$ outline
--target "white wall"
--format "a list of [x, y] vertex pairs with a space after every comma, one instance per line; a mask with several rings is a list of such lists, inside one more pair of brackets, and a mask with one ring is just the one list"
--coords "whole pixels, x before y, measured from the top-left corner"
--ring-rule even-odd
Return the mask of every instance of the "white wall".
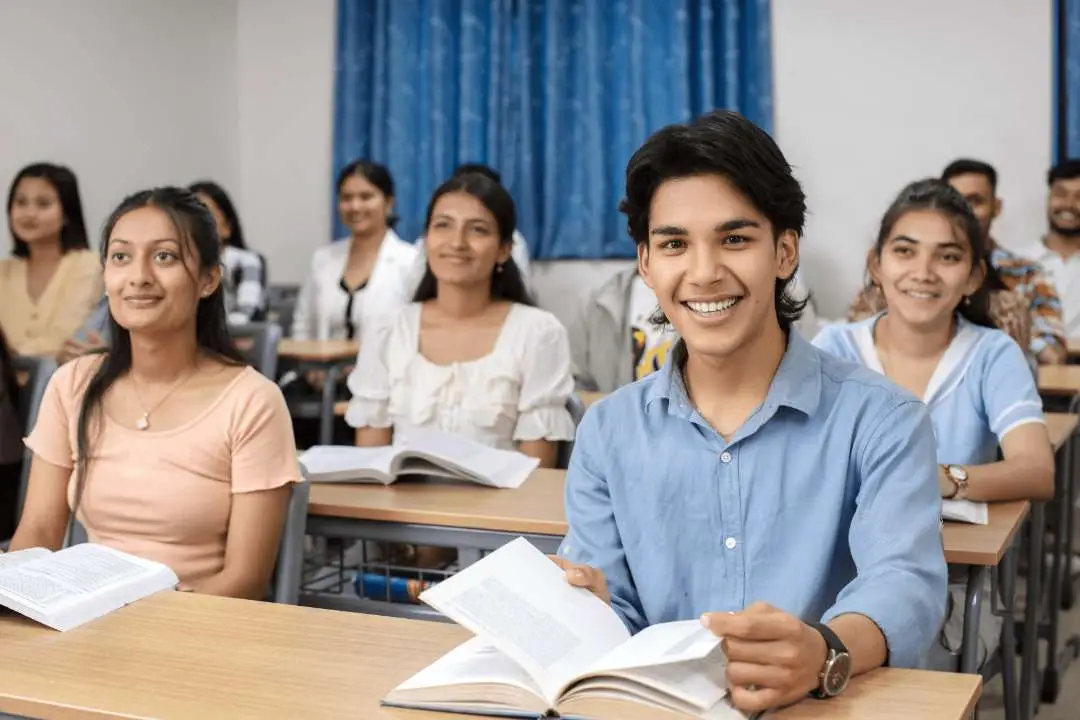
[[[95, 0], [86, 3], [67, 0], [35, 0], [19, 2], [0, 2], [0, 188], [5, 200], [8, 182], [22, 165], [46, 160], [70, 166], [78, 176], [92, 246], [98, 248], [98, 236], [105, 217], [126, 194], [159, 183], [188, 183], [200, 177], [211, 177], [231, 187], [239, 181], [237, 136], [236, 0]], [[0, 256], [6, 256], [10, 247], [6, 221], [0, 224]]]
[[1005, 207], [994, 234], [1006, 246], [1020, 247], [1036, 240], [1045, 228], [1045, 173], [1051, 160], [1051, 0], [905, 0], [901, 2], [868, 2], [864, 0], [773, 0], [776, 137], [807, 191], [810, 214], [803, 251], [803, 269], [822, 313], [841, 315], [861, 281], [866, 251], [873, 242], [877, 224], [889, 203], [907, 181], [939, 173], [954, 157], [971, 155], [996, 165]]
[[331, 161], [334, 63], [335, 59], [335, 0], [238, 0], [238, 32], [236, 40], [239, 95], [239, 151], [240, 181], [237, 202], [249, 242], [268, 257], [271, 282], [300, 282], [306, 273], [313, 249], [328, 241], [331, 231]]

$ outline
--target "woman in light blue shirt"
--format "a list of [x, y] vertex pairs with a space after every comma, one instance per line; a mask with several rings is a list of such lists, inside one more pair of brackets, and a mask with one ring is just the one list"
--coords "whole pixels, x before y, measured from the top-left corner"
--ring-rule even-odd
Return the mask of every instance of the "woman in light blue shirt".
[[[989, 316], [982, 242], [975, 217], [961, 195], [940, 180], [921, 180], [906, 186], [885, 214], [875, 246], [868, 259], [869, 278], [884, 294], [888, 309], [863, 321], [827, 327], [814, 339], [814, 345], [841, 358], [860, 363], [884, 375], [923, 400], [929, 410], [936, 437], [942, 498], [981, 501], [1052, 498], [1054, 490], [1053, 456], [1043, 418], [1042, 403], [1023, 351], [1010, 336], [997, 329]], [[951, 628], [947, 626], [948, 645], [954, 647]], [[1004, 459], [996, 460], [999, 445]]]

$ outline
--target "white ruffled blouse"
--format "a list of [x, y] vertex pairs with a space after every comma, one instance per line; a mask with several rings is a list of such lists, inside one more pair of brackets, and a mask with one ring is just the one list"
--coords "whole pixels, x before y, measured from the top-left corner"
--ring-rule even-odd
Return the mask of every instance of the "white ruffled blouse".
[[419, 351], [421, 304], [412, 303], [363, 334], [357, 363], [347, 382], [352, 396], [345, 419], [353, 427], [394, 427], [394, 443], [404, 442], [417, 430], [425, 429], [457, 434], [498, 449], [514, 449], [514, 442], [538, 440], [565, 441], [574, 439], [575, 425], [565, 405], [574, 388], [567, 331], [553, 314], [527, 305], [515, 304], [510, 310], [491, 353], [476, 360], [442, 365], [430, 362]]

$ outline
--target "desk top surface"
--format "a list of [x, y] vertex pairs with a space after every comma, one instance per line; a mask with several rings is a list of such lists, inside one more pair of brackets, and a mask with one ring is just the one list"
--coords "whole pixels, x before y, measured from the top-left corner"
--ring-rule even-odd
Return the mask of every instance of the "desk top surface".
[[312, 483], [309, 506], [309, 515], [428, 525], [448, 526], [472, 529], [563, 536], [567, 529], [563, 501], [565, 470], [537, 469], [521, 487], [513, 490], [494, 489], [466, 482], [401, 480], [389, 486], [367, 484]]
[[1042, 393], [1071, 395], [1080, 393], [1080, 365], [1047, 365], [1038, 367], [1038, 388]]
[[[46, 718], [182, 718], [218, 716], [232, 718], [325, 718], [362, 717], [368, 720], [431, 720], [463, 716], [382, 708], [378, 702], [389, 690], [468, 637], [466, 630], [453, 625], [236, 600], [166, 591], [74, 630], [61, 634], [14, 615], [0, 616], [0, 712]], [[842, 697], [825, 702], [809, 700], [772, 716], [778, 720], [808, 720], [822, 718], [873, 720], [960, 720], [970, 710], [979, 692], [978, 676], [885, 669], [855, 679]], [[651, 720], [656, 713], [643, 708], [641, 712], [619, 712], [620, 720]]]
[[[312, 483], [308, 514], [318, 516], [532, 534], [563, 536], [567, 530], [563, 498], [565, 471], [539, 469], [517, 490], [499, 490], [466, 483], [404, 480], [389, 486], [363, 484]], [[990, 504], [989, 524], [984, 526], [946, 522], [943, 533], [946, 558], [949, 563], [996, 565], [1010, 545], [1030, 508], [1026, 501]]]
[[359, 344], [354, 340], [337, 340], [307, 341], [295, 340], [286, 338], [279, 341], [278, 346], [278, 357], [317, 362], [330, 362], [342, 360], [354, 360], [358, 352]]
[[989, 504], [989, 523], [985, 525], [977, 525], [948, 521], [944, 523], [943, 538], [946, 559], [949, 563], [973, 565], [996, 566], [1011, 545], [1024, 520], [1030, 511], [1029, 501], [1009, 501]]

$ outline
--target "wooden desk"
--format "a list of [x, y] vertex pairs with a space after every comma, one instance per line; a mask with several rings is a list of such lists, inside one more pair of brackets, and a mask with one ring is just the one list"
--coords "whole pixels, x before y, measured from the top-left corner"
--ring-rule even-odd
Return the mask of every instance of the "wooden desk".
[[[166, 591], [73, 631], [58, 633], [13, 615], [0, 618], [0, 712], [43, 718], [157, 718], [304, 719], [359, 717], [369, 720], [435, 720], [465, 716], [383, 708], [378, 702], [391, 689], [469, 636], [459, 626], [335, 612]], [[827, 701], [807, 701], [770, 717], [782, 720], [856, 719], [861, 720], [960, 720], [972, 710], [980, 688], [979, 677], [883, 668], [853, 681], [842, 697]], [[646, 710], [616, 715], [621, 720], [651, 720], [657, 713]]]
[[349, 340], [301, 341], [286, 338], [279, 341], [278, 346], [278, 353], [280, 358], [287, 358], [300, 361], [318, 363], [327, 363], [354, 360], [360, 347], [357, 341]]
[[370, 484], [312, 483], [308, 516], [315, 516], [431, 526], [446, 526], [463, 529], [496, 531], [517, 534], [538, 534], [562, 537], [567, 531], [563, 500], [565, 470], [537, 469], [522, 486], [514, 490], [499, 490], [466, 483], [403, 480], [386, 487]]
[[976, 525], [965, 523], [948, 521], [944, 523], [943, 534], [946, 562], [954, 564], [990, 566], [996, 566], [1009, 548], [1030, 510], [1030, 503], [1026, 501], [989, 503], [989, 523], [985, 525]]
[[1038, 371], [1038, 388], [1041, 393], [1055, 395], [1075, 395], [1080, 393], [1080, 365], [1053, 365], [1051, 366], [1039, 366]]
[[1045, 413], [1046, 426], [1051, 443], [1055, 451], [1060, 450], [1069, 439], [1076, 429], [1080, 416], [1068, 413]]

